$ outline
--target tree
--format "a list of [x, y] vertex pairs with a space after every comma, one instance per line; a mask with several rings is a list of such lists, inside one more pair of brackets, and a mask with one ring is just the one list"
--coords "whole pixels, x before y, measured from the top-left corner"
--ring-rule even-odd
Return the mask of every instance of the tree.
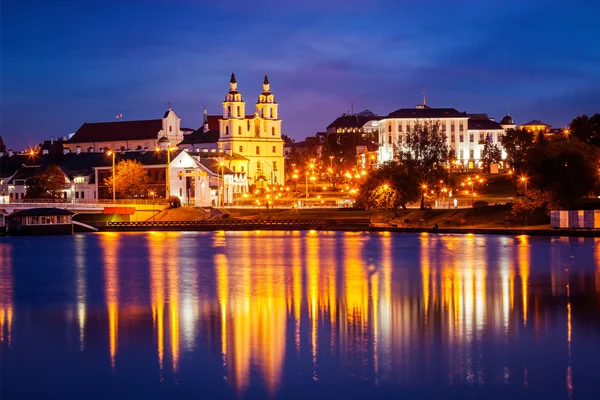
[[599, 147], [600, 147], [600, 114], [596, 113], [591, 118], [584, 114], [573, 119], [570, 125], [571, 134], [582, 142]]
[[294, 143], [295, 141], [287, 135], [282, 133], [281, 138], [284, 142], [286, 144]]
[[[445, 134], [441, 129], [441, 124], [437, 121], [417, 121], [413, 126], [409, 127], [403, 136], [402, 143], [396, 147], [396, 157], [412, 171], [413, 170], [422, 187], [431, 187], [435, 186], [440, 182], [450, 182], [450, 175], [448, 169], [449, 160], [452, 155], [451, 150], [447, 143], [447, 138]], [[424, 207], [424, 192], [421, 200], [422, 208]]]
[[557, 140], [549, 141], [545, 147], [535, 147], [530, 151], [526, 166], [528, 173], [531, 177], [531, 183], [536, 189], [551, 192], [554, 202], [563, 207], [568, 208], [577, 200], [587, 195], [597, 187], [598, 183], [597, 167], [595, 163], [597, 156], [595, 148], [589, 146], [574, 138], [567, 140]]
[[[131, 160], [123, 160], [118, 163], [116, 167], [116, 173], [115, 186], [118, 197], [125, 198], [130, 198], [143, 195], [147, 190], [148, 185], [151, 180], [143, 166], [139, 161], [133, 159]], [[112, 193], [113, 183], [113, 174], [104, 180], [104, 184], [109, 188], [109, 192]]]
[[45, 168], [40, 168], [39, 173], [37, 172], [26, 181], [26, 185], [27, 189], [25, 198], [59, 198], [62, 196], [62, 192], [68, 187], [68, 181], [63, 171], [57, 165], [49, 165]]
[[521, 172], [521, 168], [527, 163], [527, 154], [533, 143], [533, 137], [531, 133], [523, 129], [509, 129], [501, 138], [501, 143], [507, 154], [507, 160], [510, 166], [516, 170]]
[[490, 141], [488, 136], [485, 141], [484, 146], [482, 152], [481, 159], [484, 163], [484, 167], [489, 174], [490, 170], [491, 164], [499, 163], [502, 159], [502, 155], [499, 146]]
[[419, 198], [420, 192], [419, 182], [414, 170], [408, 165], [392, 161], [384, 164], [378, 169], [369, 174], [359, 189], [359, 195], [356, 202], [357, 206], [363, 207], [373, 210], [389, 210], [397, 217], [400, 208], [406, 208], [407, 203], [415, 201]]

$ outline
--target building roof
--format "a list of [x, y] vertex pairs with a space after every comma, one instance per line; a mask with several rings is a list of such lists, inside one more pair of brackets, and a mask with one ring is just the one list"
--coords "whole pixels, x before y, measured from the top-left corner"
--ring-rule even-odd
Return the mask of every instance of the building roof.
[[544, 126], [551, 127], [551, 125], [549, 125], [539, 120], [532, 120], [520, 126]]
[[220, 161], [216, 159], [208, 158], [200, 158], [199, 162], [214, 174], [235, 174], [229, 168], [225, 166], [221, 167], [219, 163], [220, 163]]
[[152, 120], [124, 121], [110, 122], [84, 123], [66, 143], [107, 142], [112, 141], [135, 140], [157, 139], [159, 131], [162, 131], [162, 119], [154, 119]]
[[332, 128], [362, 128], [364, 124], [370, 121], [375, 120], [380, 120], [385, 118], [381, 116], [377, 116], [353, 115], [347, 115], [345, 114], [335, 119], [332, 123], [327, 126], [327, 129]]
[[34, 166], [23, 166], [17, 170], [13, 177], [10, 179], [9, 184], [13, 184], [15, 180], [25, 180], [29, 178], [35, 174], [40, 168], [39, 164]]
[[497, 122], [493, 121], [489, 119], [477, 119], [469, 118], [468, 123], [468, 130], [503, 130], [502, 126]]
[[218, 141], [220, 136], [219, 130], [211, 130], [204, 132], [202, 128], [201, 128], [191, 133], [184, 135], [182, 141], [177, 145], [190, 144], [215, 143]]
[[386, 118], [403, 118], [410, 119], [417, 118], [415, 119], [438, 118], [465, 118], [469, 116], [464, 112], [460, 112], [453, 108], [433, 108], [426, 107], [422, 108], [409, 108], [399, 109], [389, 114]]
[[503, 125], [514, 125], [514, 122], [511, 116], [507, 114], [502, 119], [500, 123]]
[[490, 120], [490, 119], [487, 113], [467, 113], [468, 117], [473, 120]]
[[56, 208], [33, 208], [29, 209], [23, 210], [13, 212], [9, 217], [37, 216], [46, 216], [67, 215], [74, 215], [74, 213], [70, 211], [64, 209]]
[[4, 152], [6, 151], [6, 147], [1, 136], [0, 137], [0, 152]]

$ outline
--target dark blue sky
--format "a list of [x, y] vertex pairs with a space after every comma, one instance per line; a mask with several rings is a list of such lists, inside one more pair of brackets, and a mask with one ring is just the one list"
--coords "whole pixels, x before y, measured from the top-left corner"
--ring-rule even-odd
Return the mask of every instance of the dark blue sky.
[[9, 147], [20, 149], [53, 136], [63, 136], [75, 132], [84, 121], [113, 121], [118, 112], [127, 120], [160, 118], [169, 101], [185, 127], [197, 128], [201, 123], [204, 106], [213, 114], [220, 113], [231, 70], [235, 71], [248, 111], [252, 112], [265, 73], [269, 74], [273, 93], [279, 103], [284, 132], [298, 139], [322, 130], [341, 113], [349, 111], [352, 100], [356, 111], [367, 108], [381, 114], [420, 103], [425, 90], [429, 106], [450, 107], [469, 112], [485, 112], [499, 120], [508, 108], [518, 124], [538, 118], [556, 127], [567, 125], [576, 114], [600, 112], [600, 36], [598, 25], [600, 1], [444, 0], [415, 1], [393, 0], [264, 0], [248, 1], [202, 0], [52, 1], [1, 0], [1, 78], [0, 133]]

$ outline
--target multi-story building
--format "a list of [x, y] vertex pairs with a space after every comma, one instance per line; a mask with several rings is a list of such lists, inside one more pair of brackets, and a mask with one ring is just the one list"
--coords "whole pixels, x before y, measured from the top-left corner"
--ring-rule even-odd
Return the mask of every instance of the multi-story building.
[[439, 128], [446, 136], [448, 145], [455, 152], [458, 162], [453, 166], [463, 169], [471, 169], [480, 168], [482, 151], [486, 140], [500, 147], [504, 158], [505, 154], [501, 144], [501, 138], [505, 131], [503, 125], [492, 120], [485, 114], [468, 114], [464, 112], [460, 112], [453, 108], [431, 108], [424, 104], [412, 109], [400, 109], [395, 111], [378, 121], [379, 129], [379, 146], [378, 163], [394, 160], [396, 152], [404, 147], [403, 136], [417, 124], [422, 123], [432, 123], [439, 124]]
[[223, 115], [219, 122], [219, 131], [218, 150], [230, 154], [237, 154], [248, 160], [248, 168], [246, 172], [250, 183], [256, 183], [260, 178], [265, 179], [271, 184], [284, 184], [284, 142], [281, 136], [281, 121], [278, 114], [278, 106], [270, 89], [270, 82], [265, 74], [262, 93], [258, 96], [254, 116], [246, 116], [245, 111], [245, 103], [237, 87], [236, 75], [232, 73], [230, 81], [230, 89], [223, 103]]
[[532, 133], [536, 133], [541, 132], [547, 134], [545, 133], [550, 133], [551, 131], [552, 126], [543, 122], [539, 120], [533, 120], [521, 125], [520, 124], [520, 128]]
[[159, 139], [165, 136], [173, 143], [178, 143], [182, 141], [185, 132], [192, 132], [187, 128], [181, 128], [180, 123], [181, 119], [169, 108], [161, 119], [145, 120], [85, 123], [78, 129], [72, 137], [62, 145], [72, 152], [101, 152], [109, 150], [125, 151], [132, 150], [151, 150], [157, 147]]

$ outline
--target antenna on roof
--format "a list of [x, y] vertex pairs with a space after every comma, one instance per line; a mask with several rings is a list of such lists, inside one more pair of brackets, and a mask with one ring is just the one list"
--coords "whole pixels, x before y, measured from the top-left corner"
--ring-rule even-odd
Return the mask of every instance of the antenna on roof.
[[427, 105], [426, 102], [426, 94], [427, 93], [423, 92], [422, 93], [424, 97], [423, 101], [423, 105], [425, 106]]
[[170, 112], [171, 108], [171, 103], [169, 100], [168, 105], [168, 109]]

